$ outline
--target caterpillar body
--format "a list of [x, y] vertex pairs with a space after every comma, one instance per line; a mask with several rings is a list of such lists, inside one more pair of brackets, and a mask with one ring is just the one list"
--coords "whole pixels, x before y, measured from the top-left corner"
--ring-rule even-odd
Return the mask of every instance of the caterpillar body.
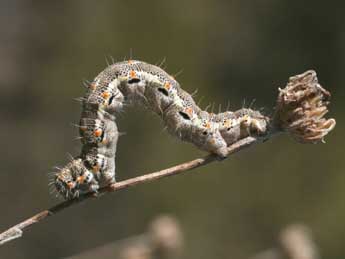
[[97, 192], [98, 188], [115, 182], [115, 161], [116, 147], [119, 135], [115, 119], [116, 114], [122, 110], [126, 104], [141, 104], [161, 117], [169, 133], [184, 141], [190, 142], [200, 149], [214, 154], [224, 159], [227, 155], [227, 147], [238, 140], [252, 134], [258, 135], [265, 134], [269, 119], [259, 112], [249, 109], [242, 109], [234, 112], [228, 111], [219, 114], [209, 113], [199, 108], [190, 94], [183, 90], [175, 79], [159, 67], [141, 61], [131, 60], [110, 65], [104, 70], [88, 85], [86, 93], [82, 100], [82, 111], [79, 128], [82, 144], [81, 154], [56, 173], [53, 182], [58, 192], [66, 199], [70, 199], [88, 192]]

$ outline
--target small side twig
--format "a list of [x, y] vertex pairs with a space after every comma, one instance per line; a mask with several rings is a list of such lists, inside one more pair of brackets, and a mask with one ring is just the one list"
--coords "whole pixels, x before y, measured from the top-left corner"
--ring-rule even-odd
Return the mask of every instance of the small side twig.
[[[99, 195], [96, 196], [90, 193], [83, 196], [77, 199], [69, 200], [63, 202], [46, 210], [44, 210], [29, 218], [3, 232], [0, 235], [0, 246], [14, 239], [21, 237], [24, 230], [33, 225], [40, 222], [50, 216], [52, 216], [72, 206], [93, 198], [98, 197], [103, 194], [117, 191], [141, 184], [149, 182], [170, 176], [177, 175], [208, 164], [212, 162], [217, 161], [217, 157], [214, 155], [210, 155], [193, 160], [159, 171], [147, 174], [122, 181], [100, 189], [99, 191]], [[263, 139], [259, 139], [252, 137], [248, 137], [241, 140], [228, 147], [228, 154], [230, 155], [248, 147], [257, 142], [263, 141]]]

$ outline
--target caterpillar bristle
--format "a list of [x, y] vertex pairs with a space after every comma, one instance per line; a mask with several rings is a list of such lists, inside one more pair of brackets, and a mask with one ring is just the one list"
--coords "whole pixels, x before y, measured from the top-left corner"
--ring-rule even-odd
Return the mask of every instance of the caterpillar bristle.
[[116, 63], [115, 58], [114, 60], [113, 56], [109, 55], [110, 60], [111, 58], [111, 63], [112, 65]]
[[222, 105], [220, 103], [218, 106], [218, 113], [221, 113], [222, 111]]
[[197, 106], [201, 106], [201, 104], [203, 100], [205, 97], [203, 96], [201, 96], [198, 101], [197, 104]]
[[118, 132], [118, 135], [119, 137], [127, 135], [127, 132]]
[[243, 99], [242, 105], [242, 109], [244, 109], [246, 105], [246, 99]]
[[83, 79], [82, 83], [85, 88], [88, 89], [90, 88], [91, 82], [89, 80], [85, 79]]
[[184, 69], [183, 68], [181, 69], [176, 73], [171, 76], [176, 79], [177, 77], [183, 73]]
[[254, 98], [249, 105], [249, 107], [247, 108], [252, 109], [254, 104], [256, 101], [256, 99]]
[[68, 158], [70, 162], [74, 160], [75, 158], [68, 152], [66, 153]]
[[228, 99], [226, 110], [229, 111], [230, 109], [230, 101]]
[[213, 101], [211, 108], [211, 113], [214, 113], [215, 105], [215, 103]]
[[189, 95], [192, 97], [196, 97], [198, 93], [198, 89], [196, 89]]
[[161, 67], [165, 64], [166, 60], [166, 57], [162, 57], [164, 58], [158, 63], [157, 61], [156, 66], [157, 66], [163, 69], [163, 67]]
[[209, 103], [205, 108], [206, 113], [212, 106], [211, 103]]
[[78, 98], [73, 98], [73, 100], [78, 102], [79, 103], [83, 103], [85, 101], [83, 97], [76, 97]]
[[133, 50], [134, 49], [130, 48], [129, 53], [129, 59], [132, 60], [133, 60]]
[[107, 66], [109, 66], [113, 63], [109, 63], [107, 55], [104, 55], [104, 58]]

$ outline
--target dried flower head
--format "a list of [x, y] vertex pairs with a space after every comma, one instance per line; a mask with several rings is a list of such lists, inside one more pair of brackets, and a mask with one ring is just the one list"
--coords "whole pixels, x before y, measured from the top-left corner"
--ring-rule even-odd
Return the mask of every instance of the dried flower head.
[[336, 122], [334, 119], [325, 119], [324, 116], [328, 111], [327, 106], [329, 103], [330, 97], [330, 93], [324, 89], [322, 87], [318, 82], [316, 71], [310, 70], [302, 74], [290, 77], [287, 86], [283, 89], [279, 89], [279, 93], [277, 103], [274, 119], [274, 125], [277, 130], [289, 132], [293, 138], [302, 143], [315, 143], [323, 141], [324, 136], [328, 134], [335, 126]]
[[282, 230], [279, 236], [279, 241], [280, 247], [282, 251], [286, 258], [307, 259], [316, 259], [320, 258], [317, 249], [317, 247], [314, 242], [311, 229], [306, 226], [302, 224], [293, 224], [288, 226]]
[[177, 255], [181, 251], [183, 244], [183, 234], [180, 226], [177, 220], [173, 217], [166, 215], [162, 215], [154, 220], [151, 225], [149, 229], [149, 235], [154, 252], [154, 253], [164, 255]]

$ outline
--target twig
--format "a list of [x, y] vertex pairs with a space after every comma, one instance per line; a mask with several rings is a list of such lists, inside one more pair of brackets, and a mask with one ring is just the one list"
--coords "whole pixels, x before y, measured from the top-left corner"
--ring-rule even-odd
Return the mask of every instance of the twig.
[[[72, 206], [92, 198], [96, 198], [103, 194], [118, 191], [122, 189], [126, 189], [133, 186], [160, 179], [169, 176], [177, 175], [185, 172], [208, 164], [215, 161], [218, 161], [216, 155], [210, 155], [183, 163], [166, 169], [125, 180], [100, 189], [97, 196], [91, 193], [85, 195], [77, 199], [69, 200], [63, 202], [49, 209], [44, 210], [14, 226], [5, 231], [0, 234], [0, 246], [14, 239], [21, 237], [25, 229], [41, 221], [50, 216], [52, 216]], [[228, 155], [233, 154], [258, 142], [265, 140], [261, 138], [247, 137], [235, 143], [228, 147]]]

